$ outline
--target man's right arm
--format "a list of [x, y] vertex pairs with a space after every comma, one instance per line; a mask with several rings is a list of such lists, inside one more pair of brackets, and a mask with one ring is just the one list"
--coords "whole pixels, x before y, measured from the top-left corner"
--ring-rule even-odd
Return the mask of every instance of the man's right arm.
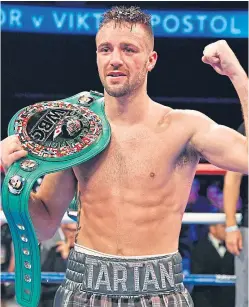
[[46, 175], [43, 180], [41, 185], [37, 193], [31, 193], [29, 204], [29, 210], [32, 221], [39, 241], [47, 240], [47, 239], [51, 238], [59, 227], [61, 223], [62, 218], [74, 196], [76, 190], [77, 182], [72, 169], [68, 169], [68, 170]]
[[[32, 221], [37, 234], [39, 241], [48, 239], [52, 237], [59, 225], [64, 214], [75, 194], [77, 182], [72, 169], [69, 169], [64, 171], [46, 175], [37, 193], [31, 193], [29, 204], [29, 209]], [[27, 155], [27, 151], [23, 150], [22, 146], [17, 135], [12, 135], [1, 141], [0, 145], [1, 163], [5, 173], [14, 162]]]

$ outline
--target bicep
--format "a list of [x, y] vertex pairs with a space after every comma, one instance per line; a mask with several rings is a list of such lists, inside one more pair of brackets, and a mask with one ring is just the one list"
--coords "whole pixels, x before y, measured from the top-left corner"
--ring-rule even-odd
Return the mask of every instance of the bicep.
[[207, 117], [203, 115], [196, 121], [195, 126], [198, 127], [193, 134], [191, 141], [196, 150], [200, 152], [202, 156], [206, 159], [211, 163], [219, 167], [232, 171], [244, 173], [248, 173], [248, 155], [246, 138], [240, 134], [236, 131], [228, 127], [221, 125], [219, 125]]
[[67, 170], [63, 171], [46, 175], [43, 180], [41, 185], [36, 195], [44, 204], [46, 207], [52, 220], [56, 223], [60, 223], [63, 216], [75, 194], [77, 182], [74, 174], [72, 168]]

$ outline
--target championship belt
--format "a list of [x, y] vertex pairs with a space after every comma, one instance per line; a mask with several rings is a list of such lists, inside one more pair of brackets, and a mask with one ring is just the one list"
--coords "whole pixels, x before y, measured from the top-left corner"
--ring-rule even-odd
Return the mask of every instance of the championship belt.
[[94, 157], [106, 148], [109, 143], [111, 134], [110, 126], [105, 115], [103, 94], [93, 91], [80, 93], [72, 97], [57, 101], [37, 103], [22, 109], [14, 115], [9, 124], [8, 135], [17, 134], [24, 149], [28, 151], [28, 155], [12, 164], [7, 173], [3, 184], [2, 195], [2, 207], [10, 228], [13, 240], [15, 259], [15, 284], [16, 300], [21, 306], [36, 307], [39, 303], [41, 287], [41, 274], [39, 245], [29, 213], [28, 206], [31, 191], [37, 179], [47, 174], [67, 169], [82, 163]]

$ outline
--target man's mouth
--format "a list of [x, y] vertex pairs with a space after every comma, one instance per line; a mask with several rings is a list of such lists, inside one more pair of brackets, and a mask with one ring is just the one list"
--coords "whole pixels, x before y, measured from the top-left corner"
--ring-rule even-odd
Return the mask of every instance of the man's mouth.
[[122, 72], [116, 71], [112, 71], [114, 72], [110, 72], [106, 75], [109, 77], [114, 77], [114, 78], [126, 76], [127, 75]]

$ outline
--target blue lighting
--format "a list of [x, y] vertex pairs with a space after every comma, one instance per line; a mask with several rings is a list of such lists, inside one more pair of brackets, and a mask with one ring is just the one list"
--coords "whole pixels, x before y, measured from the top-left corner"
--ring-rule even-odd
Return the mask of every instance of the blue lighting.
[[[13, 32], [48, 33], [55, 34], [90, 35], [95, 35], [99, 25], [102, 13], [106, 10], [102, 9], [78, 8], [41, 7], [37, 6], [12, 5], [1, 4], [1, 30], [4, 32], [8, 31]], [[148, 10], [147, 12], [151, 14], [154, 32], [156, 37], [183, 37], [187, 38], [192, 37], [204, 37], [209, 38], [213, 37], [220, 38], [248, 38], [248, 15], [247, 11], [207, 11], [203, 10], [196, 11]]]

